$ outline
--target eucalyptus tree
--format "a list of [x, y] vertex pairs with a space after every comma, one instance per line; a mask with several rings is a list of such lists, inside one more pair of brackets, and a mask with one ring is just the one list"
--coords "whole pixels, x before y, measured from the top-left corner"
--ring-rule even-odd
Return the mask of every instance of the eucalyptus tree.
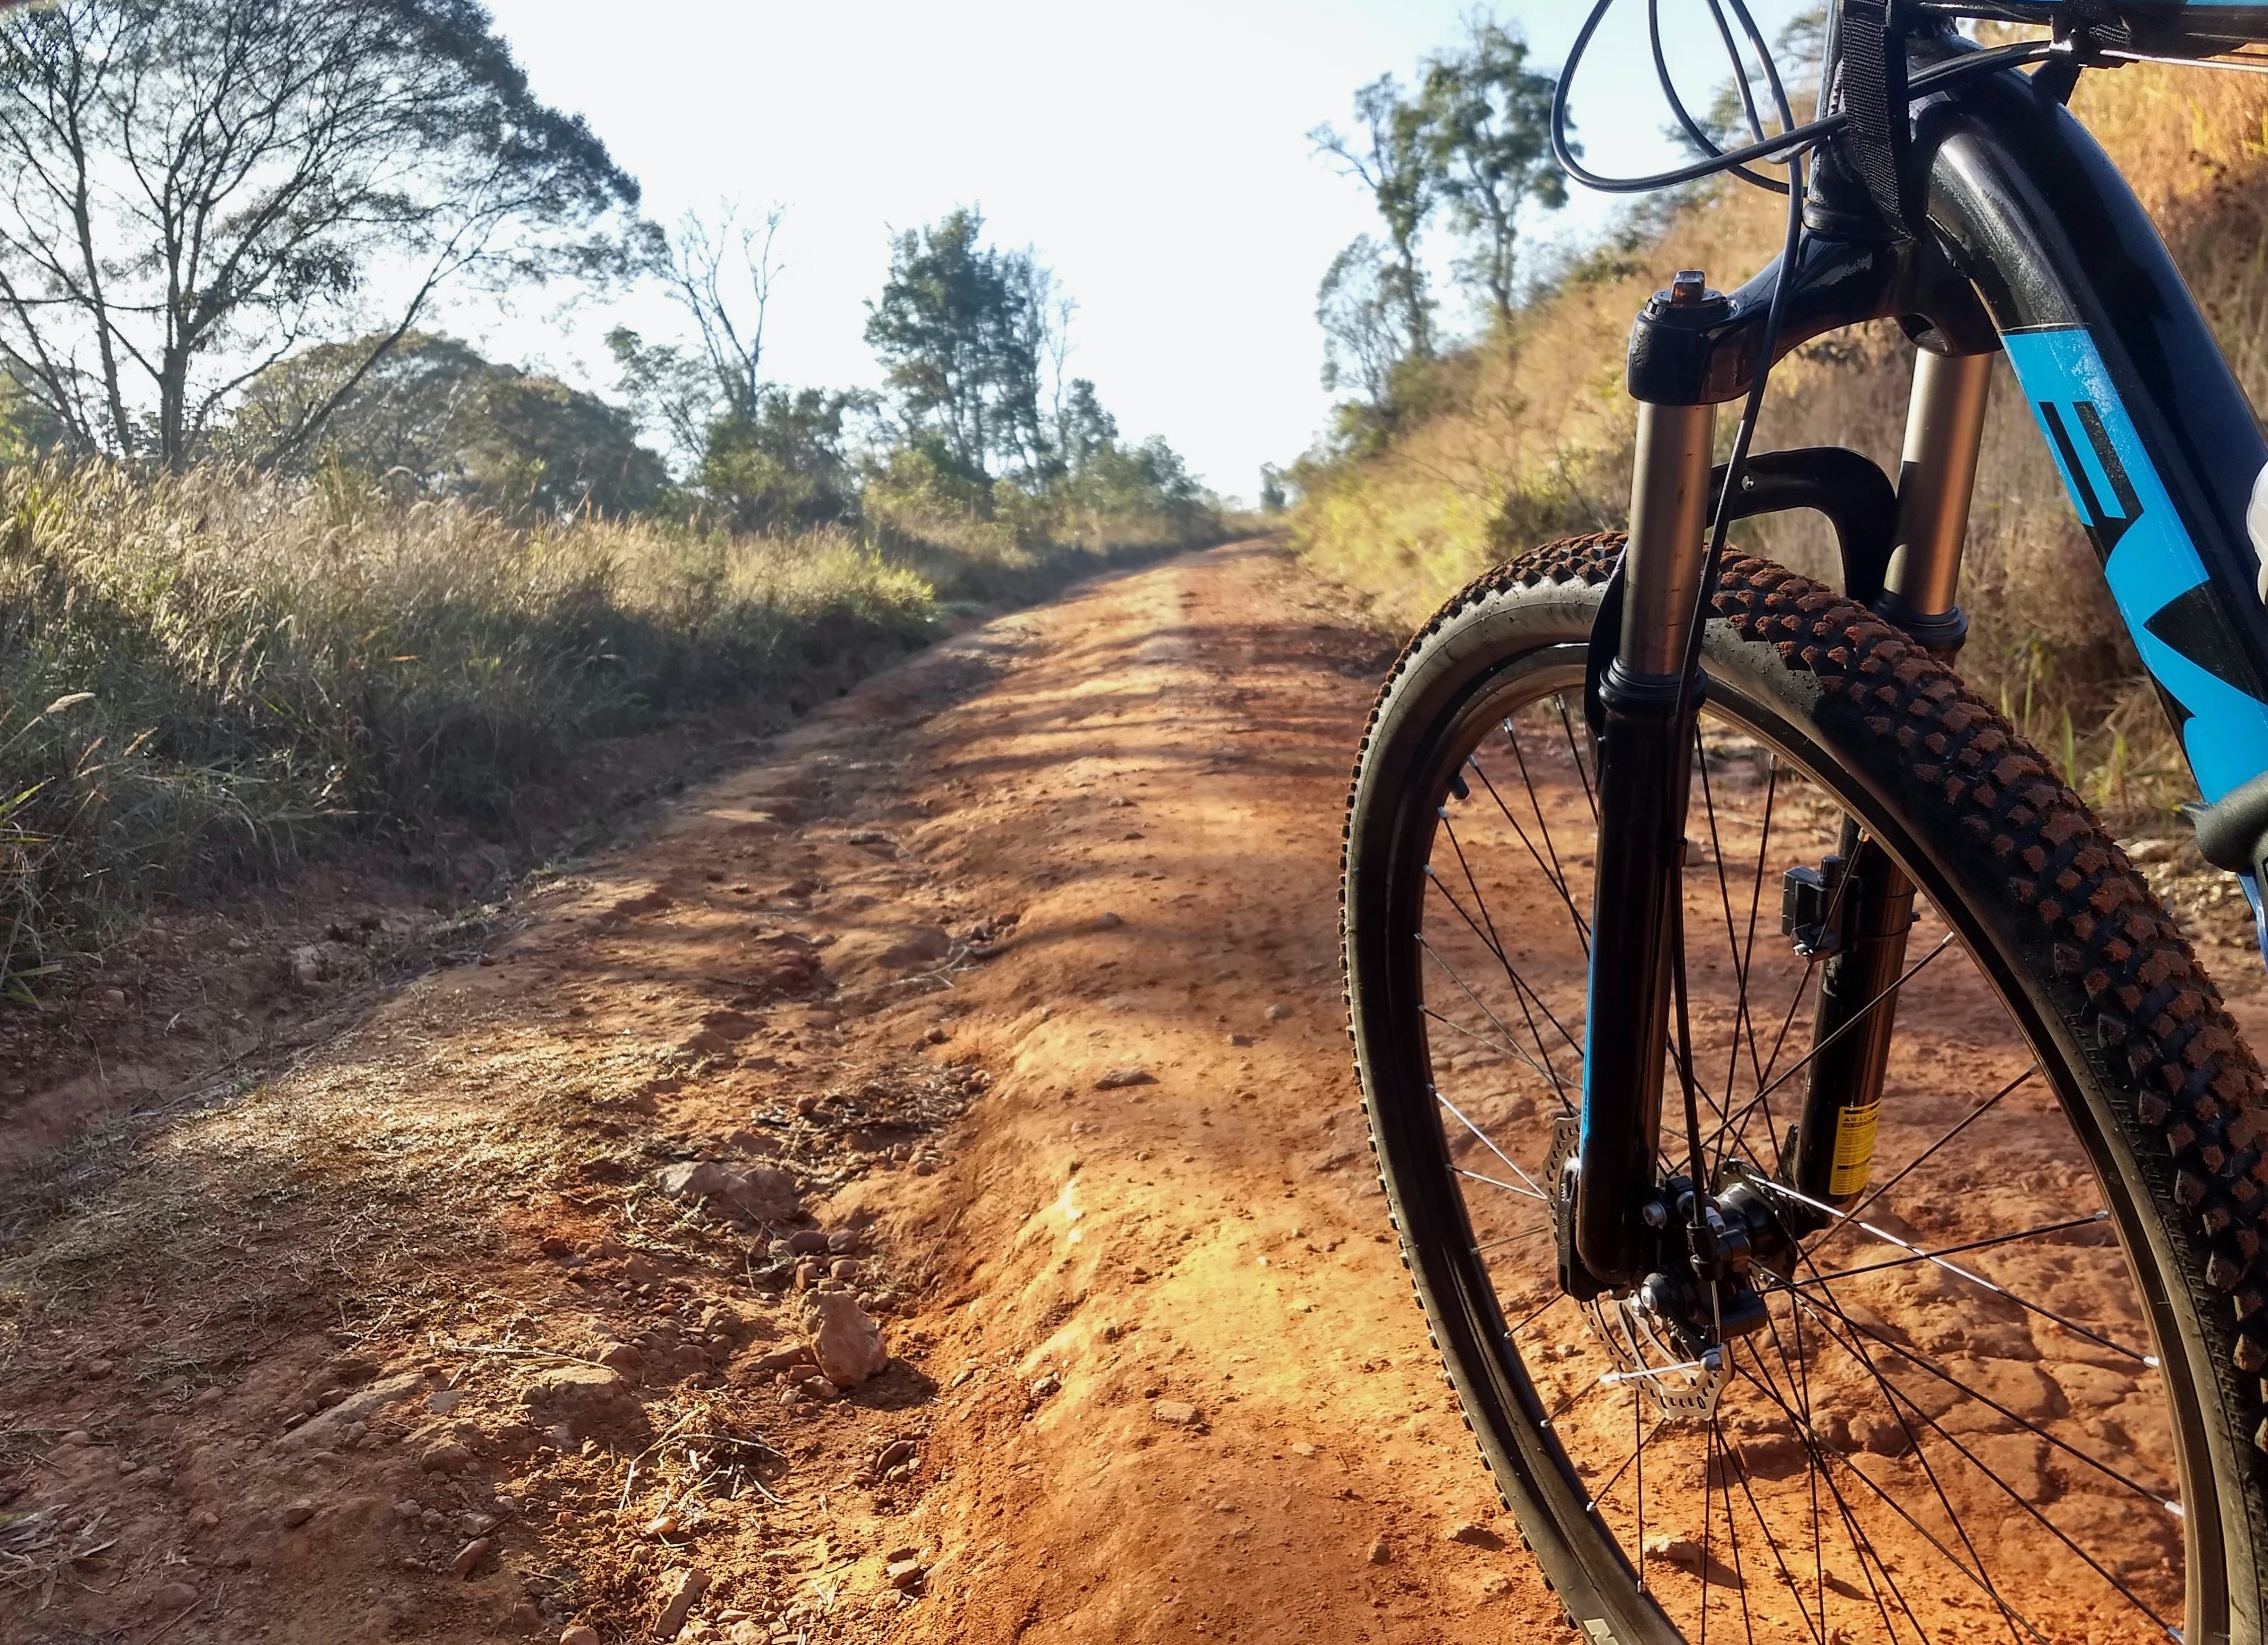
[[453, 285], [504, 287], [617, 269], [639, 190], [584, 122], [541, 101], [478, 0], [64, 0], [0, 20], [0, 365], [84, 448], [182, 464], [247, 383], [311, 341], [363, 336], [360, 356], [291, 425], [276, 430], [270, 458], [298, 453]]
[[869, 305], [865, 337], [880, 357], [907, 435], [934, 441], [965, 474], [985, 475], [995, 463], [1021, 476], [1043, 476], [1059, 459], [1041, 400], [1045, 366], [1062, 356], [1053, 346], [1064, 312], [1054, 278], [1030, 250], [1004, 251], [983, 244], [983, 217], [975, 209], [961, 209], [936, 224], [895, 237], [884, 290]]
[[1434, 56], [1425, 64], [1416, 110], [1431, 181], [1466, 246], [1456, 269], [1499, 323], [1510, 319], [1514, 306], [1517, 242], [1522, 209], [1531, 202], [1551, 209], [1564, 206], [1567, 198], [1565, 175], [1551, 154], [1548, 127], [1556, 77], [1528, 67], [1526, 40], [1483, 13], [1470, 18], [1462, 48]]
[[1384, 256], [1351, 246], [1342, 257], [1375, 262], [1377, 295], [1400, 326], [1403, 352], [1423, 359], [1434, 354], [1432, 298], [1418, 249], [1420, 236], [1440, 197], [1439, 173], [1430, 147], [1426, 113], [1419, 104], [1405, 99], [1396, 77], [1388, 74], [1360, 88], [1354, 96], [1358, 126], [1353, 134], [1343, 134], [1329, 123], [1307, 134], [1317, 153], [1327, 157], [1369, 190], [1388, 233]]

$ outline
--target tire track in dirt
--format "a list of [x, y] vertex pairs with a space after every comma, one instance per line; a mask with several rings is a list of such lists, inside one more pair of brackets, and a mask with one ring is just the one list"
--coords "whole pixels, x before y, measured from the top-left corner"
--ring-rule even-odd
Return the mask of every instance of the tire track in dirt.
[[[1345, 767], [1386, 648], [1335, 619], [1280, 551], [1244, 544], [1104, 580], [940, 647], [814, 716], [753, 767], [686, 795], [652, 832], [518, 900], [482, 960], [419, 980], [281, 1079], [180, 1118], [6, 1255], [0, 1280], [0, 1509], [54, 1513], [36, 1556], [57, 1584], [0, 1593], [0, 1639], [248, 1641], [547, 1638], [580, 1619], [608, 1641], [652, 1638], [685, 1568], [711, 1578], [677, 1637], [733, 1641], [1522, 1639], [1560, 1624], [1465, 1436], [1398, 1266], [1357, 1111], [1336, 984], [1336, 850]], [[890, 1370], [834, 1404], [786, 1406], [770, 1362], [798, 1330], [784, 1234], [658, 1196], [659, 1167], [711, 1157], [790, 1171], [812, 1226], [844, 1234], [895, 1356]], [[606, 1356], [636, 1388], [578, 1445], [535, 1415], [543, 1371]], [[873, 1460], [909, 1441], [914, 1467], [878, 1480]], [[306, 1419], [344, 1400], [357, 1424]]]

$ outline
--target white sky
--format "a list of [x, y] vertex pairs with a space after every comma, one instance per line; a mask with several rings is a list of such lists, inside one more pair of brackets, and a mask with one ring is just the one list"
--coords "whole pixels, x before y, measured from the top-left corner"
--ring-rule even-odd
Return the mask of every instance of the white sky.
[[[1390, 70], [1409, 81], [1419, 57], [1458, 36], [1461, 0], [1151, 0], [1141, 8], [1034, 0], [777, 4], [777, 0], [488, 0], [500, 27], [547, 101], [581, 113], [644, 187], [647, 212], [659, 221], [734, 196], [753, 210], [785, 204], [780, 246], [786, 260], [768, 333], [768, 375], [793, 386], [879, 385], [861, 330], [887, 267], [888, 231], [931, 222], [964, 202], [982, 206], [996, 244], [1035, 246], [1079, 304], [1071, 371], [1092, 378], [1129, 437], [1163, 433], [1217, 490], [1251, 497], [1261, 463], [1293, 459], [1327, 422], [1314, 290], [1335, 252], [1377, 223], [1361, 188], [1313, 156], [1304, 134], [1323, 121], [1349, 124], [1354, 88]], [[1594, 168], [1622, 173], [1672, 160], [1642, 36], [1643, 0], [1623, 0], [1583, 67], [1573, 108]], [[492, 350], [609, 389], [603, 333], [622, 320], [657, 336], [675, 329], [671, 312], [652, 294], [559, 316], [460, 309], [445, 322]], [[1701, 0], [1668, 0], [1669, 57], [1701, 103], [1724, 75]], [[1518, 0], [1498, 12], [1524, 25], [1539, 65], [1559, 65], [1584, 8], [1571, 0]], [[1549, 231], [1595, 233], [1615, 205], [1581, 191]], [[1774, 35], [1799, 0], [1763, 0], [1758, 21]]]

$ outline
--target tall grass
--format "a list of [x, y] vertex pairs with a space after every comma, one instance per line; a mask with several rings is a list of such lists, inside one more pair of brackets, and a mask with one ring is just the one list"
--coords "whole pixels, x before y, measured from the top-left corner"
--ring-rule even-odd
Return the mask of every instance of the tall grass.
[[[973, 563], [959, 546], [902, 532], [883, 548], [838, 530], [791, 538], [731, 537], [657, 523], [592, 520], [526, 529], [462, 503], [390, 502], [378, 487], [341, 471], [297, 484], [217, 467], [155, 478], [104, 464], [53, 465], [0, 472], [0, 986], [18, 995], [154, 895], [217, 888], [344, 835], [413, 841], [445, 828], [508, 832], [520, 795], [560, 771], [588, 742], [722, 704], [782, 700], [816, 670], [918, 643], [937, 628], [937, 579]], [[1028, 544], [1016, 549], [1021, 574], [1094, 556]]]
[[[1511, 327], [1437, 369], [1388, 440], [1357, 453], [1303, 466], [1293, 539], [1320, 569], [1369, 594], [1382, 621], [1407, 627], [1479, 569], [1558, 533], [1619, 525], [1626, 510], [1634, 415], [1621, 382], [1630, 317], [1678, 268], [1700, 267], [1727, 288], [1776, 255], [1784, 217], [1770, 199], [1729, 185], [1696, 195], [1574, 264]], [[2163, 815], [2189, 793], [2185, 772], [2030, 418], [2004, 364], [1997, 369], [1963, 586], [1974, 628], [1961, 668], [2047, 752], [2063, 756], [2088, 797], [2130, 824]], [[2255, 77], [2136, 65], [2083, 77], [2072, 107], [2123, 169], [2157, 222], [2254, 405], [2268, 404], [2268, 85]], [[1823, 339], [1799, 351], [1776, 373], [1759, 444], [1848, 444], [1896, 471], [1912, 349], [1886, 324]], [[1832, 540], [1812, 516], [1786, 515], [1743, 525], [1740, 543], [1814, 575], [1833, 576]]]

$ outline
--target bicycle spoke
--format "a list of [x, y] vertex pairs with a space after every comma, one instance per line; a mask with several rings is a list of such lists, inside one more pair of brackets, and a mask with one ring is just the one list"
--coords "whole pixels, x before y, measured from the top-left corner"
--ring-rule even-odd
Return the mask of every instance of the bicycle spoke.
[[[1439, 892], [1504, 968], [1515, 990], [1515, 996], [1522, 1002], [1523, 1015], [1530, 1000], [1580, 1059], [1582, 1047], [1535, 992], [1527, 985], [1509, 958], [1463, 908], [1451, 892], [1428, 865], [1426, 871], [1427, 883]], [[1540, 1030], [1536, 1030], [1530, 1017], [1529, 1025], [1536, 1039], [1538, 1050], [1548, 1062], [1549, 1057], [1543, 1046]]]
[[[1524, 982], [1516, 968], [1512, 964], [1496, 931], [1493, 921], [1469, 867], [1466, 863], [1463, 851], [1444, 808], [1440, 813], [1445, 831], [1447, 834], [1453, 849], [1457, 856], [1466, 881], [1487, 928], [1483, 941], [1502, 965], [1513, 986], [1515, 996], [1549, 1076], [1564, 1100], [1565, 1092], [1528, 1007], [1528, 997], [1533, 992]], [[1446, 887], [1440, 885], [1438, 877], [1432, 874], [1429, 864], [1429, 883], [1434, 885], [1478, 936], [1484, 934]], [[1569, 1038], [1562, 1027], [1562, 1038]]]
[[[1909, 1176], [1912, 1171], [1953, 1141], [1970, 1125], [2041, 1071], [2036, 1061], [2022, 1073], [1984, 1100], [1892, 1177], [1870, 1190], [1848, 1215], [1856, 1217]], [[1838, 1235], [1847, 1223], [1838, 1223], [1820, 1243], [1822, 1246]]]
[[[1751, 1167], [1771, 1193], [1819, 1206], [1786, 1280], [1756, 1271], [1765, 1313], [1752, 1334], [1721, 1340], [1708, 1325], [1718, 1294], [1704, 1289], [1697, 1330], [1621, 1292], [1557, 1315], [1556, 1161], [1583, 1092], [1580, 999], [1621, 974], [1589, 939], [1594, 863], [1557, 838], [1579, 818], [1599, 822], [1599, 797], [1567, 691], [1487, 719], [1484, 745], [1449, 755], [1450, 796], [1425, 823], [1431, 857], [1411, 867], [1454, 917], [1418, 934], [1419, 1022], [1440, 1072], [1425, 1088], [1449, 1149], [1442, 1180], [1466, 1207], [1454, 1254], [1483, 1267], [1512, 1322], [1492, 1343], [1515, 1360], [1584, 1510], [1683, 1639], [1940, 1645], [1952, 1631], [2032, 1645], [2067, 1637], [2088, 1605], [2120, 1606], [2128, 1640], [2173, 1611], [2156, 1565], [2129, 1576], [2103, 1515], [2139, 1497], [2154, 1504], [2161, 1549], [2181, 1506], [2150, 1480], [2177, 1478], [2171, 1435], [2127, 1400], [2133, 1381], [2073, 1382], [2030, 1403], [1995, 1369], [1975, 1317], [2036, 1336], [2043, 1355], [2151, 1371], [2155, 1361], [2116, 1340], [2137, 1316], [2110, 1289], [2129, 1248], [2103, 1237], [2114, 1215], [2085, 1192], [2094, 1164], [2073, 1138], [2049, 1155], [2026, 1133], [2023, 1175], [2000, 1175], [1990, 1197], [1968, 1193], [1972, 1173], [2017, 1144], [2011, 1097], [2059, 1067], [2029, 1046], [2027, 1027], [1944, 916], [1881, 988], [1830, 1030], [1814, 1028], [1824, 965], [1781, 943], [1766, 902], [1786, 863], [1850, 854], [1873, 839], [1831, 783], [1719, 706], [1692, 741], [1689, 856], [1665, 910], [1662, 1100], [1652, 1140], [1663, 1176]], [[1878, 1177], [1840, 1213], [1777, 1181], [1786, 1118], [1830, 1053], [1904, 1000], [1884, 1084]], [[2090, 1507], [2066, 1512], [2051, 1493], [2010, 1513], [2037, 1465]], [[1845, 874], [1817, 916], [1834, 925], [1859, 881]], [[2083, 1390], [2117, 1418], [2081, 1429]], [[1660, 1259], [1681, 1274], [1686, 1256], [1673, 1239]], [[1697, 1346], [1714, 1340], [1730, 1362], [1716, 1370]], [[1958, 990], [1981, 988], [1995, 1009], [1981, 1013]], [[1948, 1318], [1972, 1333], [1940, 1340]], [[2005, 1457], [1979, 1435], [2010, 1436]]]
[[1908, 967], [1904, 973], [1871, 999], [1841, 1025], [1815, 1043], [1811, 1050], [1760, 1091], [1727, 1121], [1728, 1127], [1753, 1110], [1843, 1036], [1865, 1023], [1874, 1009], [1900, 991], [1916, 975], [1946, 951], [1954, 940], [1950, 930], [1928, 953]]
[[[1578, 907], [1565, 883], [1565, 873], [1553, 851], [1551, 863], [1547, 865], [1543, 855], [1538, 853], [1524, 827], [1507, 808], [1476, 755], [1468, 757], [1468, 763], [1506, 821], [1513, 830], [1572, 918], [1585, 952], [1588, 953], [1590, 934], [1587, 920]], [[1543, 828], [1540, 805], [1537, 806], [1539, 832], [1544, 832], [1547, 849], [1551, 844], [1547, 829]], [[1533, 789], [1529, 789], [1531, 801], [1535, 799]]]
[[1525, 1192], [1549, 1204], [1549, 1199], [1523, 1169], [1477, 1126], [1437, 1090], [1429, 1087], [1438, 1103], [1460, 1122], [1526, 1185]]
[[[2099, 1224], [2108, 1220], [2109, 1211], [2097, 1211], [2088, 1215], [2038, 1226], [2017, 1233], [1984, 1237], [1960, 1245], [1924, 1251], [1918, 1248], [1908, 1256], [1844, 1269], [1814, 1278], [1790, 1281], [1796, 1287], [1823, 1284], [1863, 1274], [1905, 1267], [1946, 1257], [2012, 1244], [2077, 1228]], [[1815, 1245], [1806, 1254], [1815, 1260], [1818, 1246]]]
[[1551, 699], [1565, 735], [1571, 758], [1581, 783], [1593, 823], [1596, 825], [1598, 819], [1596, 802], [1590, 776], [1577, 745], [1576, 737], [1567, 709], [1564, 694], [1557, 694]]
[[[1993, 1601], [2006, 1618], [2010, 1614], [1980, 1562], [1973, 1566], [1948, 1548], [1905, 1508], [1849, 1461], [1830, 1450], [1839, 1463], [1889, 1507], [1907, 1526], [1924, 1539], [1947, 1563]], [[1965, 1546], [1969, 1546], [1970, 1561], [1977, 1558], [1940, 1486], [1935, 1492]], [[1770, 1389], [1735, 1364], [1736, 1372], [1771, 1399], [1774, 1398]], [[2053, 1644], [2027, 1621], [2022, 1625], [2040, 1645]], [[1910, 1442], [1918, 1460], [1920, 1455], [1918, 1442], [1907, 1428]], [[1904, 1428], [1903, 1414], [1893, 1408], [1893, 1414]], [[1936, 1485], [1933, 1472], [1931, 1475], [1933, 1485]], [[1928, 1472], [1926, 1461], [1921, 1465]]]
[[1951, 1387], [2116, 1483], [2179, 1518], [2180, 1506], [2162, 1491], [2140, 1483], [2077, 1448], [1846, 1313], [1834, 1300], [1830, 1292], [1826, 1298], [1798, 1295], [1799, 1307], [1823, 1307], [1847, 1327], [1929, 1376]]
[[1524, 1187], [1460, 1167], [1452, 1166], [1452, 1171], [1455, 1176], [1498, 1188], [1519, 1196], [1533, 1199], [1542, 1203], [1550, 1204], [1548, 1198], [1538, 1190], [1532, 1187]]
[[[2142, 1600], [2062, 1530], [2055, 1525], [2035, 1506], [1964, 1445], [1940, 1422], [1908, 1399], [1907, 1404], [1916, 1416], [1949, 1448], [1959, 1455], [2014, 1503], [2092, 1569], [2141, 1613], [2177, 1639], [2179, 1635]], [[1926, 1370], [1934, 1370], [1918, 1361], [1846, 1316], [1837, 1315], [1847, 1327], [1867, 1336], [1874, 1341]], [[2004, 1415], [2010, 1414], [2001, 1407], [1971, 1390], [1971, 1395]], [[2029, 1424], [2022, 1424], [2032, 1432], [2052, 1443], [2060, 1443], [2043, 1431]], [[2112, 1472], [2111, 1477], [2147, 1496], [2147, 1492]], [[2064, 1450], [2101, 1469], [2102, 1465], [2065, 1446]], [[1822, 1329], [1830, 1329], [1822, 1324]]]
[[[2156, 1357], [2130, 1348], [2009, 1290], [1974, 1273], [1926, 1252], [1875, 1225], [1859, 1222], [1861, 1231], [2007, 1300], [2079, 1337], [2131, 1359], [2143, 1366], [2154, 1369], [2158, 1363]], [[1770, 1190], [1846, 1221], [1856, 1220], [1779, 1183], [1771, 1183]]]

